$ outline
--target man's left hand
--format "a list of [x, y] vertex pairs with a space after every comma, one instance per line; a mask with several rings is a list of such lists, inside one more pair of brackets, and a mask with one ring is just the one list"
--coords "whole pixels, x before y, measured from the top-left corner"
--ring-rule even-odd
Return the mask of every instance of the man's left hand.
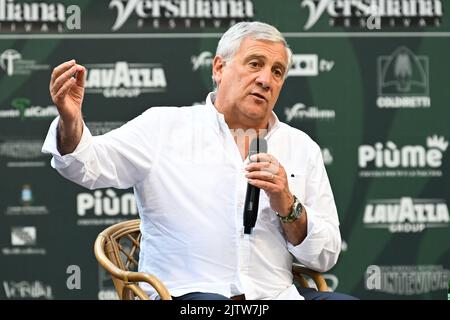
[[289, 187], [286, 173], [283, 167], [274, 156], [266, 153], [259, 153], [250, 157], [251, 163], [245, 168], [247, 172], [245, 176], [250, 184], [264, 190], [270, 199], [270, 205], [273, 210], [282, 216], [286, 216], [290, 213], [293, 202], [293, 196], [289, 189]]

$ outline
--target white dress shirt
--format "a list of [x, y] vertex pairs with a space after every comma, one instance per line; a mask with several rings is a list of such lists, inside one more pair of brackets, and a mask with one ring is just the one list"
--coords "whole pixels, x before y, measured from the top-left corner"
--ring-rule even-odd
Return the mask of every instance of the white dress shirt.
[[[324, 166], [319, 146], [303, 132], [278, 121], [274, 113], [266, 137], [269, 151], [284, 167], [288, 176], [290, 190], [303, 204], [307, 212], [307, 236], [301, 244], [294, 246], [287, 241], [279, 219], [271, 208], [266, 193], [261, 191], [257, 222], [250, 237], [243, 237], [243, 210], [247, 184], [245, 169], [248, 159], [244, 162], [222, 114], [218, 113], [212, 102], [213, 94], [209, 94], [205, 105], [185, 107], [154, 107], [119, 128], [100, 136], [92, 136], [85, 125], [81, 140], [73, 153], [61, 156], [57, 149], [57, 128], [58, 118], [53, 121], [41, 151], [53, 154], [51, 164], [63, 176], [89, 189], [110, 187], [121, 188], [133, 187], [141, 220], [142, 234], [139, 271], [155, 275], [167, 286], [172, 297], [192, 292], [214, 292], [228, 297], [244, 293], [247, 299], [303, 299], [293, 284], [292, 267], [294, 257], [302, 264], [322, 272], [334, 266], [339, 255], [341, 242], [337, 212], [332, 192]], [[157, 294], [149, 285], [140, 284], [153, 298]]]

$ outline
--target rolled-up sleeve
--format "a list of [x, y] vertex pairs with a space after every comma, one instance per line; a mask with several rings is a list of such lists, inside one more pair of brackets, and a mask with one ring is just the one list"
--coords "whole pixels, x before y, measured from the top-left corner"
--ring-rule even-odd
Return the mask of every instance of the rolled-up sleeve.
[[72, 153], [64, 155], [60, 154], [57, 147], [57, 131], [59, 116], [51, 124], [42, 148], [42, 152], [52, 155], [51, 164], [62, 176], [78, 184], [90, 189], [112, 187], [125, 189], [135, 185], [144, 179], [149, 173], [157, 158], [160, 141], [159, 137], [159, 124], [157, 112], [150, 109], [119, 128], [100, 136], [92, 136], [87, 126], [83, 124], [83, 132], [80, 142]]
[[304, 265], [320, 272], [327, 271], [335, 265], [339, 256], [341, 247], [341, 238], [339, 228], [339, 223], [337, 211], [334, 199], [319, 147], [317, 146], [310, 157], [308, 175], [306, 182], [305, 195], [303, 204], [307, 213], [307, 235], [303, 242], [296, 246], [288, 243], [288, 249], [299, 262]]
[[51, 124], [42, 148], [42, 152], [53, 156], [51, 160], [51, 166], [55, 169], [59, 170], [67, 168], [71, 163], [77, 159], [84, 163], [83, 159], [88, 159], [89, 147], [93, 138], [87, 126], [83, 123], [83, 133], [80, 141], [76, 148], [72, 153], [64, 155], [64, 156], [59, 153], [57, 145], [57, 129], [59, 120], [59, 116], [53, 120]]

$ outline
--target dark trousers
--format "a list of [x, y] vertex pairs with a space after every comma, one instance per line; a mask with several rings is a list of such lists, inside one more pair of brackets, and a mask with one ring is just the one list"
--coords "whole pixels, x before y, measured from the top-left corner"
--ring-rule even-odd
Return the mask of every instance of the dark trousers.
[[[301, 288], [297, 287], [297, 289], [302, 296], [307, 300], [360, 300], [350, 295], [334, 292], [320, 292], [314, 289], [310, 288]], [[211, 293], [194, 292], [190, 293], [177, 297], [173, 297], [174, 300], [230, 300], [230, 298], [223, 296], [219, 294]]]

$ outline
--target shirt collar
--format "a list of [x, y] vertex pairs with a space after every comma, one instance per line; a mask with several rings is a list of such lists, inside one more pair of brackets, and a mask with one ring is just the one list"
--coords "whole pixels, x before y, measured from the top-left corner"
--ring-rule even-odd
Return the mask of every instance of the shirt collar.
[[[217, 110], [214, 104], [216, 97], [216, 92], [210, 92], [206, 99], [206, 105], [210, 117], [213, 121], [215, 125], [215, 129], [219, 130], [221, 124], [226, 124], [225, 122], [224, 115]], [[266, 137], [266, 139], [270, 137], [280, 126], [280, 122], [276, 114], [272, 111], [269, 118], [268, 131]]]
[[210, 118], [215, 130], [218, 131], [220, 130], [221, 123], [225, 123], [224, 116], [223, 114], [219, 113], [215, 106], [214, 107], [215, 96], [215, 92], [210, 92], [207, 97], [206, 100], [206, 106], [209, 118]]

